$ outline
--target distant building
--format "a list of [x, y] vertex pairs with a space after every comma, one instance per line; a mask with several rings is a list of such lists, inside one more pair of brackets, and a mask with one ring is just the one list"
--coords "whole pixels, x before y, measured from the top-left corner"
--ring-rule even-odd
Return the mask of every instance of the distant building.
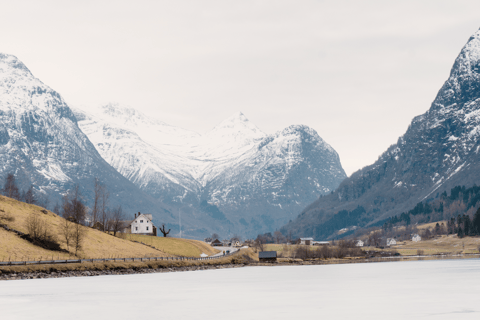
[[210, 245], [212, 243], [213, 239], [211, 238], [206, 238], [205, 237], [204, 242]]
[[259, 252], [259, 261], [264, 262], [275, 262], [277, 259], [277, 252], [275, 251], [261, 251], [263, 252]]
[[152, 218], [152, 214], [143, 214], [139, 212], [137, 216], [135, 213], [134, 219], [125, 226], [125, 230], [127, 233], [144, 235], [148, 235], [157, 236], [157, 228], [153, 225]]
[[312, 241], [312, 245], [317, 246], [321, 246], [330, 245], [330, 242], [328, 241]]
[[359, 247], [363, 247], [364, 246], [364, 242], [361, 240], [357, 240], [355, 244], [355, 246]]
[[232, 246], [237, 247], [241, 247], [242, 245], [242, 243], [241, 242], [237, 240], [238, 241], [233, 241], [232, 244]]
[[413, 242], [417, 242], [421, 241], [421, 239], [420, 235], [416, 234], [414, 236], [413, 234], [412, 240]]
[[396, 244], [396, 240], [392, 238], [388, 238], [387, 241], [387, 246], [397, 245]]
[[222, 242], [217, 239], [213, 240], [210, 244], [212, 246], [222, 246], [223, 244]]
[[314, 240], [313, 238], [300, 238], [300, 244], [305, 245], [312, 245]]

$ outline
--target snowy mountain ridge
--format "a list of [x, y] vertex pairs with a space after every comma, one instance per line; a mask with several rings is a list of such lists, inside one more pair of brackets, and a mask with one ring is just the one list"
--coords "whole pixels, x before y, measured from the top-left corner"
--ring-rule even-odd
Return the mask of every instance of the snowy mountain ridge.
[[[311, 200], [334, 189], [345, 177], [338, 155], [313, 129], [300, 125], [292, 126], [268, 136], [239, 112], [228, 118], [203, 135], [168, 125], [158, 120], [154, 120], [133, 109], [114, 104], [98, 108], [94, 113], [75, 109], [80, 127], [91, 140], [103, 158], [127, 178], [149, 194], [171, 204], [198, 206], [202, 203], [207, 203], [225, 214], [229, 221], [235, 221], [230, 228], [237, 229], [239, 220], [245, 226], [253, 223], [257, 229], [266, 230], [279, 225]], [[252, 213], [246, 214], [239, 212], [251, 206]], [[256, 214], [265, 216], [263, 221], [253, 218]], [[295, 191], [302, 184], [304, 192]], [[135, 120], [130, 122], [131, 114]]]
[[[111, 195], [110, 202], [111, 206], [122, 205], [125, 210], [157, 210], [158, 215], [172, 222], [171, 217], [166, 216], [159, 202], [143, 192], [120, 174], [103, 159], [87, 137], [78, 127], [76, 117], [63, 98], [55, 91], [36, 78], [18, 58], [12, 55], [0, 53], [0, 176], [4, 177], [10, 173], [14, 173], [20, 188], [24, 190], [33, 185], [37, 199], [42, 199], [45, 206], [52, 208], [55, 203], [61, 201], [62, 196], [78, 184], [88, 206], [91, 199], [94, 179], [98, 178], [106, 185]], [[127, 200], [133, 197], [135, 202]]]

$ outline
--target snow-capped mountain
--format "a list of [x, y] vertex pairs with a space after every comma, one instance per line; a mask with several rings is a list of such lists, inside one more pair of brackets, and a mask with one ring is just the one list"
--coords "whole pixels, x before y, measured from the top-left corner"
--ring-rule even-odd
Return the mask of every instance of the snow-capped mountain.
[[337, 153], [311, 129], [305, 126], [292, 126], [272, 135], [265, 134], [240, 112], [225, 120], [205, 134], [201, 135], [154, 120], [133, 109], [110, 103], [91, 112], [75, 110], [81, 128], [93, 143], [102, 157], [127, 178], [147, 193], [164, 202], [179, 207], [182, 212], [188, 211], [187, 217], [200, 220], [213, 218], [216, 226], [210, 228], [226, 235], [236, 233], [253, 236], [260, 232], [271, 231], [287, 222], [297, 212], [320, 195], [325, 194], [336, 188], [346, 176], [342, 168]]
[[62, 97], [56, 92], [33, 76], [26, 66], [13, 55], [0, 54], [0, 176], [4, 177], [9, 173], [15, 173], [21, 189], [25, 190], [33, 183], [36, 198], [49, 199], [50, 208], [60, 200], [61, 196], [76, 184], [80, 185], [83, 196], [89, 206], [92, 195], [95, 177], [105, 184], [110, 194], [110, 202], [111, 206], [122, 205], [125, 211], [131, 213], [139, 211], [154, 212], [167, 221], [174, 221], [170, 214], [163, 210], [159, 202], [142, 191], [108, 164], [100, 155], [85, 134], [79, 129], [75, 116]]
[[[480, 181], [480, 32], [478, 30], [468, 41], [456, 59], [448, 79], [438, 93], [430, 108], [425, 114], [415, 117], [404, 135], [382, 155], [373, 165], [363, 168], [344, 181], [333, 194], [317, 200], [304, 210], [294, 222], [284, 226], [283, 231], [290, 230], [299, 235], [313, 235], [319, 238], [329, 236], [339, 228], [352, 226], [356, 224], [367, 225], [411, 209], [419, 202], [438, 197], [439, 193], [446, 191], [457, 185], [470, 186]], [[357, 209], [362, 212], [360, 216], [341, 225], [331, 223], [333, 215], [342, 210], [350, 212]]]

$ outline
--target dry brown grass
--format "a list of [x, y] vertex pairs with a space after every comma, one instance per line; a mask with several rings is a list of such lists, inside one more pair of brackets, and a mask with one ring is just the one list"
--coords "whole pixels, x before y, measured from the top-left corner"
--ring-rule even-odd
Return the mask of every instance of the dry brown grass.
[[50, 259], [54, 256], [55, 259], [74, 259], [75, 256], [64, 253], [55, 252], [41, 248], [21, 238], [12, 232], [7, 231], [0, 227], [0, 261], [23, 261], [27, 260], [30, 261], [42, 259]]
[[476, 237], [471, 237], [459, 238], [455, 235], [445, 235], [432, 239], [416, 242], [410, 241], [401, 242], [391, 248], [396, 250], [403, 255], [416, 255], [418, 250], [423, 250], [425, 254], [440, 254], [445, 253], [449, 254], [472, 253], [479, 253], [478, 247], [480, 246], [480, 238]]
[[110, 270], [133, 269], [135, 270], [148, 268], [151, 269], [176, 268], [182, 267], [205, 266], [214, 266], [232, 264], [246, 264], [251, 261], [248, 250], [230, 256], [217, 259], [207, 260], [173, 260], [151, 261], [129, 261], [125, 262], [121, 261], [117, 262], [99, 262], [89, 263], [91, 262], [72, 264], [38, 265], [14, 266], [0, 266], [0, 273], [19, 273], [42, 272], [57, 272], [80, 271], [97, 271]]
[[144, 243], [148, 245], [152, 246], [166, 253], [173, 255], [183, 256], [190, 257], [199, 257], [203, 253], [210, 255], [217, 253], [220, 250], [215, 249], [209, 245], [204, 242], [196, 240], [176, 238], [166, 237], [157, 237], [142, 235], [126, 234], [125, 238], [129, 240], [133, 240]]
[[[78, 255], [83, 258], [99, 258], [122, 257], [153, 257], [170, 256], [168, 254], [141, 244], [118, 238], [108, 234], [91, 228], [85, 227], [86, 235], [82, 250]], [[1, 221], [6, 225], [21, 232], [28, 233], [24, 222], [31, 213], [39, 216], [44, 219], [59, 243], [62, 249], [72, 249], [67, 247], [66, 243], [62, 235], [61, 229], [64, 219], [49, 211], [45, 214], [40, 211], [44, 208], [20, 202], [0, 195], [0, 209], [14, 217], [14, 221]], [[28, 256], [33, 259], [37, 260], [41, 257], [45, 257], [58, 256], [58, 252], [46, 250], [37, 247], [37, 252], [35, 253], [31, 244], [27, 241], [23, 241], [16, 235], [10, 232], [4, 231], [12, 235], [5, 237], [0, 250], [0, 257], [7, 258], [13, 254], [17, 256]]]

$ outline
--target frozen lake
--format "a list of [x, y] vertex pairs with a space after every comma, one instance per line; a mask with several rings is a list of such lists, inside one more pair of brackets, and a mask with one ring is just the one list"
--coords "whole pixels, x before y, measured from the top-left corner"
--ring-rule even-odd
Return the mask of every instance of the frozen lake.
[[224, 319], [300, 319], [304, 317], [312, 317], [326, 319], [480, 319], [480, 259], [475, 259], [457, 260], [397, 262], [341, 265], [268, 267], [256, 267], [187, 272], [113, 276], [7, 281], [0, 282], [0, 319]]

